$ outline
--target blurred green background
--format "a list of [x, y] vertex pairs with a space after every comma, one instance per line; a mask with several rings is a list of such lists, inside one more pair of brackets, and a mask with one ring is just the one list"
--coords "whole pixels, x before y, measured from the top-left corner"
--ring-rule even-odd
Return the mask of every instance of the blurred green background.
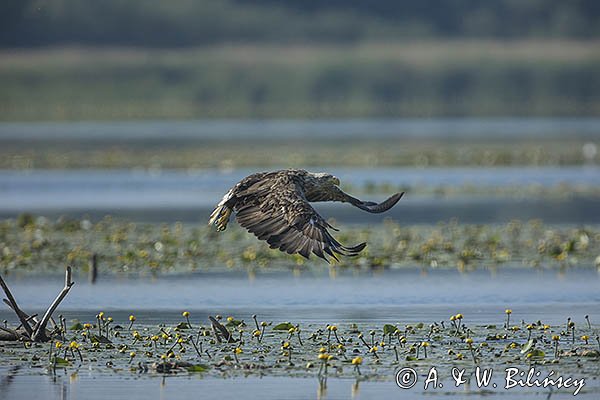
[[0, 120], [7, 121], [169, 118], [312, 118], [353, 117], [526, 116], [597, 116], [600, 111], [600, 2], [580, 0], [493, 0], [489, 1], [459, 0], [394, 1], [324, 0], [286, 1], [264, 0], [129, 0], [4, 0], [0, 22]]

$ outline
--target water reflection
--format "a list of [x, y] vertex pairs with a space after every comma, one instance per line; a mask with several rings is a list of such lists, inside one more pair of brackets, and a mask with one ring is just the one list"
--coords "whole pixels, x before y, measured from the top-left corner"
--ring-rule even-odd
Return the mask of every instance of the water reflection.
[[[316, 398], [321, 400], [349, 398], [356, 399], [395, 398], [409, 396], [419, 396], [423, 394], [449, 396], [481, 396], [494, 397], [499, 396], [503, 399], [518, 399], [524, 397], [523, 389], [517, 388], [506, 392], [499, 383], [497, 389], [483, 390], [468, 382], [458, 388], [450, 384], [438, 389], [425, 391], [420, 384], [409, 390], [398, 389], [391, 376], [383, 381], [373, 381], [335, 378], [319, 379], [315, 377], [295, 378], [282, 376], [276, 377], [249, 377], [223, 378], [204, 377], [197, 375], [176, 375], [172, 376], [150, 375], [136, 375], [126, 371], [120, 373], [102, 374], [92, 371], [85, 374], [78, 373], [74, 378], [66, 370], [57, 370], [56, 376], [42, 375], [21, 369], [0, 369], [0, 381], [10, 380], [11, 385], [1, 387], [2, 398], [23, 400], [43, 397], [48, 400], [67, 400], [143, 399], [151, 398], [174, 399], [217, 398], [221, 400], [237, 400], [243, 398], [304, 399]], [[573, 398], [570, 390], [551, 391], [543, 388], [527, 388], [527, 395], [563, 399]], [[600, 390], [597, 380], [589, 379], [584, 390], [578, 394], [577, 399], [596, 399]]]
[[15, 376], [17, 375], [19, 371], [22, 367], [18, 365], [16, 365], [9, 368], [8, 369], [0, 378], [0, 393], [6, 393], [14, 380]]

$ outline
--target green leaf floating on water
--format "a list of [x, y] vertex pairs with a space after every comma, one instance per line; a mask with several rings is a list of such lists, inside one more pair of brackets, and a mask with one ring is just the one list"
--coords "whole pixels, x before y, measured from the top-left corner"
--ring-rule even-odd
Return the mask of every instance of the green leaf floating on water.
[[384, 335], [392, 334], [397, 330], [396, 326], [389, 324], [385, 324], [383, 328]]
[[59, 357], [54, 357], [53, 359], [53, 363], [57, 365], [68, 365], [70, 364], [69, 361], [63, 358]]
[[417, 359], [416, 357], [412, 356], [406, 356], [405, 360], [408, 361], [416, 361]]
[[537, 360], [539, 360], [544, 359], [545, 355], [545, 353], [541, 350], [537, 349], [533, 349], [531, 352], [527, 353], [526, 357], [530, 359]]
[[68, 329], [70, 330], [77, 331], [82, 330], [84, 329], [83, 324], [82, 324], [78, 321], [77, 321]]
[[596, 358], [600, 358], [600, 351], [593, 349], [591, 350], [584, 350], [581, 354], [582, 356], [587, 357]]
[[289, 322], [283, 322], [273, 327], [273, 330], [278, 330], [289, 331], [289, 329], [294, 328], [295, 328], [295, 326]]
[[204, 372], [210, 368], [206, 365], [200, 364], [196, 364], [198, 365], [193, 365], [187, 368], [188, 372]]
[[526, 353], [533, 347], [535, 343], [533, 339], [529, 339], [522, 347], [521, 352], [521, 354], [525, 354]]
[[231, 320], [226, 323], [225, 326], [230, 327], [236, 327], [243, 323], [243, 321], [241, 320]]
[[176, 327], [176, 329], [182, 330], [189, 329], [191, 328], [187, 322], [180, 322]]
[[101, 336], [94, 334], [92, 334], [90, 338], [90, 341], [93, 343], [98, 343], [105, 344], [112, 343], [110, 339], [109, 339], [105, 336]]

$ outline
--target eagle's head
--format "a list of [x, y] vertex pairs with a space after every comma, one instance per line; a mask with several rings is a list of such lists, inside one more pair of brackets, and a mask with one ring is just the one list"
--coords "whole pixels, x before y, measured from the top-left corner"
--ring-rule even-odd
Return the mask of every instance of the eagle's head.
[[340, 184], [340, 180], [335, 176], [327, 173], [311, 173], [311, 174], [316, 181], [321, 185], [325, 186], [332, 185], [338, 185]]

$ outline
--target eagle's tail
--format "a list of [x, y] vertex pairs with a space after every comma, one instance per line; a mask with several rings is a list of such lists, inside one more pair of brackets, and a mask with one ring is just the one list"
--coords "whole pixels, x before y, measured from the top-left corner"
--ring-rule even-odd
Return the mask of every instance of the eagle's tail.
[[229, 221], [230, 216], [234, 210], [228, 206], [227, 202], [230, 198], [231, 191], [225, 195], [221, 201], [216, 207], [211, 214], [209, 220], [208, 225], [215, 225], [218, 231], [224, 231], [226, 228]]

